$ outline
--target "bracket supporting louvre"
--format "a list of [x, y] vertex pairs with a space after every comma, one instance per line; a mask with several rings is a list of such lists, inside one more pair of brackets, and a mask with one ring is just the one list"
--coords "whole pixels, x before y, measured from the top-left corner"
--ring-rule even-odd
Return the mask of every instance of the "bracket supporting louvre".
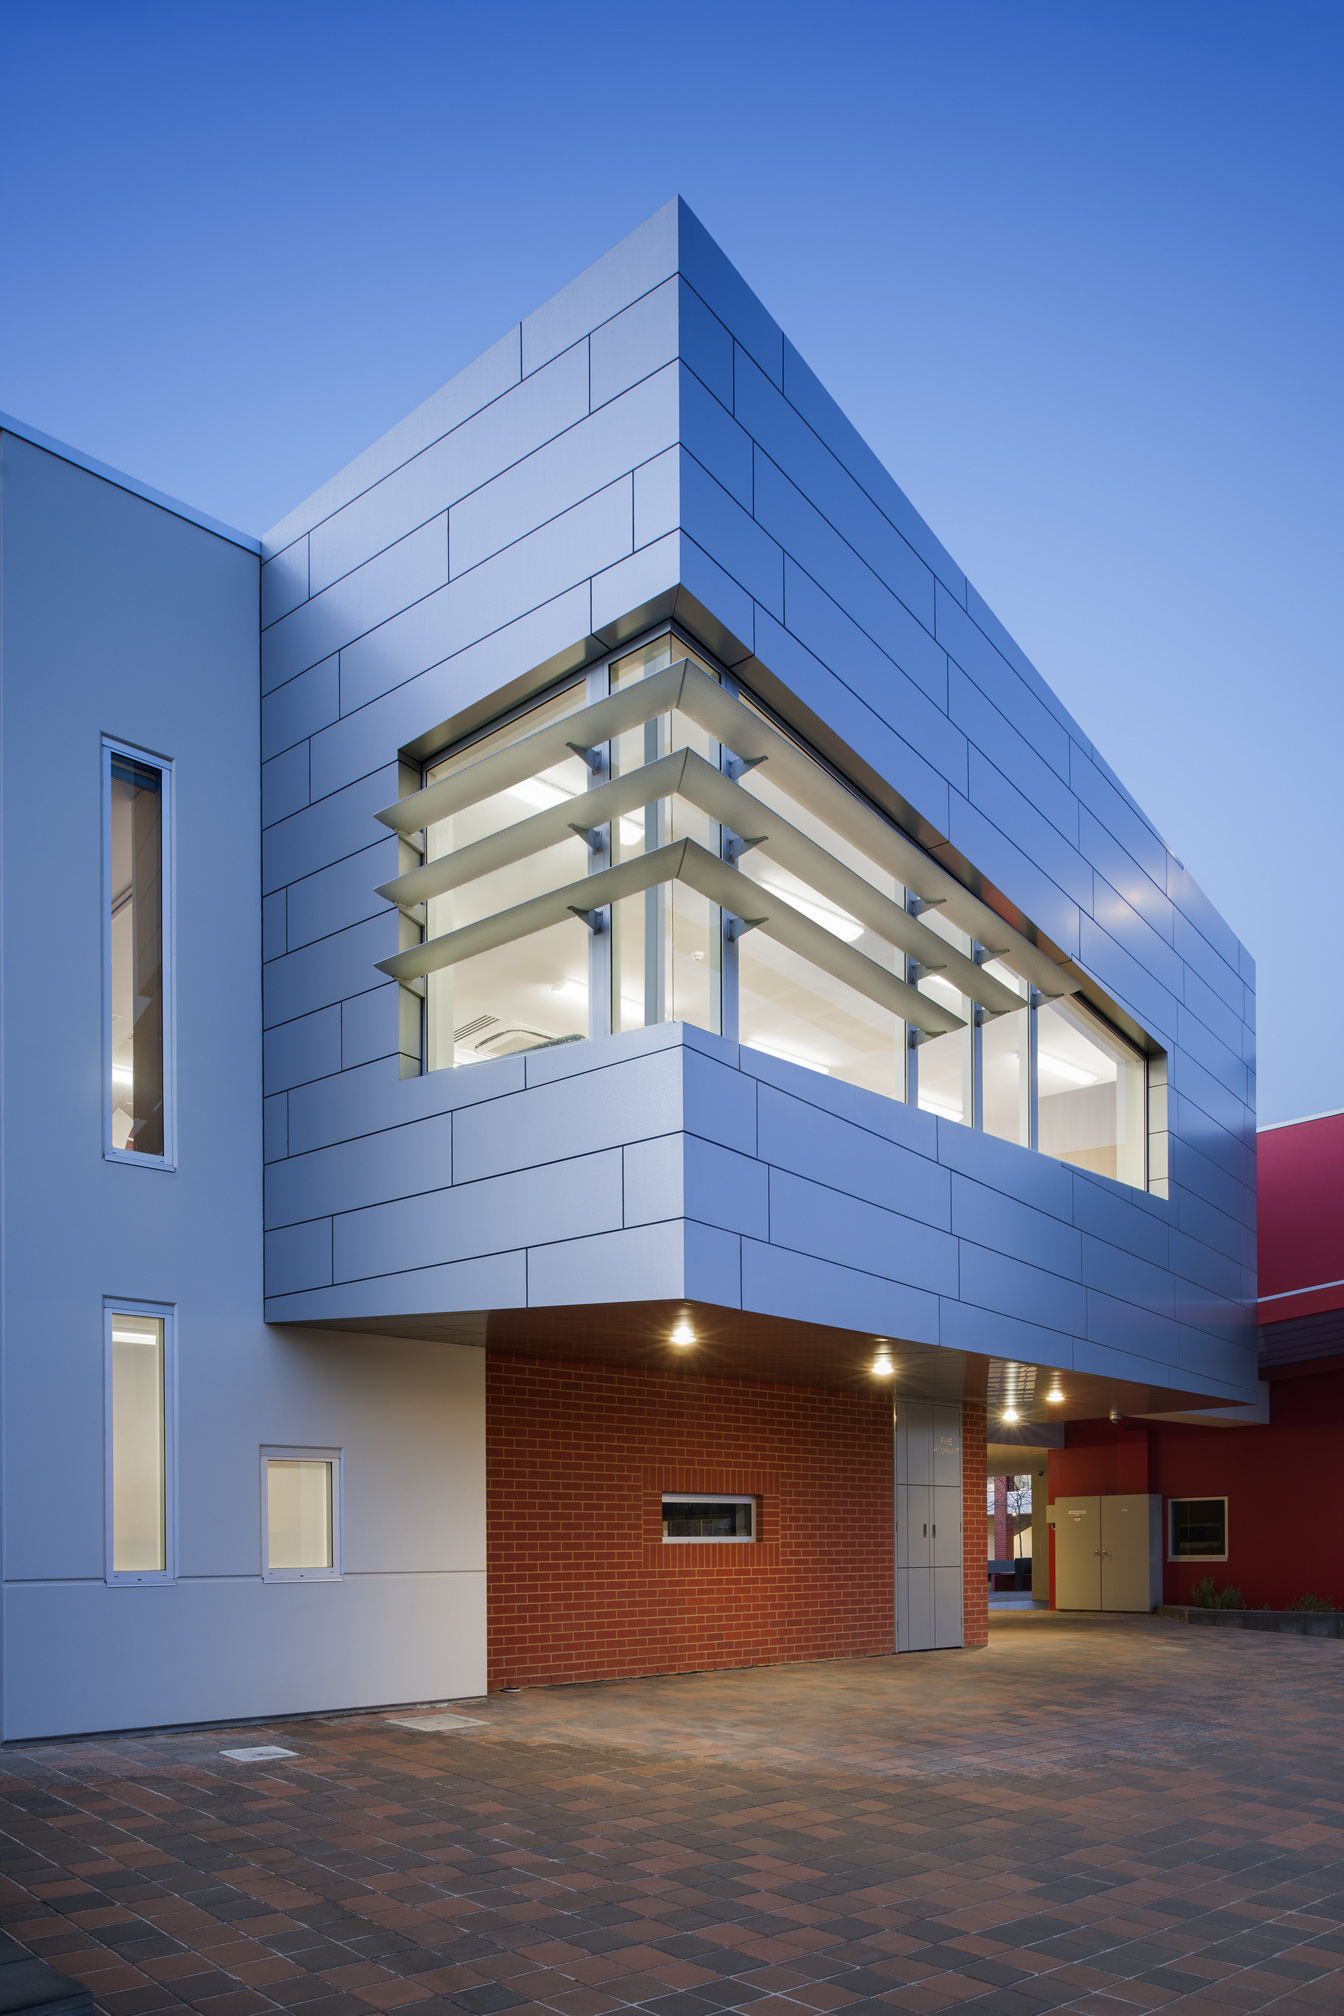
[[[1077, 986], [1058, 964], [1009, 925], [905, 835], [811, 758], [801, 747], [687, 659], [555, 721], [376, 814], [378, 820], [403, 835], [435, 823], [580, 754], [591, 769], [602, 744], [665, 713], [679, 710], [732, 753], [729, 776], [695, 758], [724, 791], [737, 792], [734, 815], [721, 821], [740, 833], [765, 816], [777, 835], [785, 823], [737, 783], [750, 769], [768, 762], [771, 781], [818, 817], [911, 892], [906, 925], [917, 927], [917, 911], [937, 906], [978, 944], [1008, 942], [999, 956], [1029, 983], [1052, 995], [1077, 992]], [[963, 993], [1000, 1013], [1022, 1005], [1020, 999], [991, 979], [992, 995], [967, 979], [975, 962], [964, 960], [926, 927], [918, 927], [938, 945], [940, 958]], [[692, 753], [684, 750], [615, 781], [636, 790], [626, 809], [672, 793], [664, 786], [642, 798], [642, 779]], [[596, 826], [612, 815], [594, 802], [616, 786], [608, 783], [553, 811], [582, 811], [589, 826]], [[445, 866], [437, 861], [383, 890], [416, 880], [415, 894], [390, 896], [394, 902], [414, 901], [470, 878], [421, 887], [417, 879]], [[869, 886], [790, 826], [791, 844], [800, 842], [860, 886]], [[927, 948], [874, 922], [869, 926], [918, 958]], [[551, 815], [545, 812], [506, 831], [521, 835]], [[507, 837], [499, 834], [460, 852], [464, 857]], [[538, 849], [535, 843], [504, 859], [518, 859]], [[562, 816], [556, 839], [566, 837], [569, 821]], [[851, 901], [843, 906], [867, 923]], [[695, 796], [702, 810], [721, 817]]]
[[[597, 873], [377, 962], [379, 970], [402, 981], [442, 970], [475, 955], [528, 936], [578, 913], [585, 917], [626, 896], [679, 880], [735, 915], [746, 886], [738, 872], [691, 840], [681, 840]], [[769, 900], [769, 913], [752, 922], [754, 927], [912, 1025], [934, 1035], [965, 1027], [963, 1020], [901, 980], [772, 893], [761, 891]]]

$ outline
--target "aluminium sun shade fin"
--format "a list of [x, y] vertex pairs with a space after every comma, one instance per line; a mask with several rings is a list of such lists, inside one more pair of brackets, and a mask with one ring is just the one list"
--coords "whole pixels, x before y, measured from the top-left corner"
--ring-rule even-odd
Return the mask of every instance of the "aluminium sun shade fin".
[[573, 837], [576, 824], [590, 830], [679, 792], [687, 751], [679, 751], [585, 792], [433, 860], [379, 887], [376, 893], [404, 908], [459, 887]]
[[682, 840], [577, 880], [558, 889], [377, 962], [379, 969], [398, 981], [409, 982], [560, 923], [576, 912], [587, 914], [646, 889], [679, 880], [739, 916], [744, 894], [750, 894], [752, 911], [769, 910], [756, 927], [860, 993], [931, 1035], [964, 1027], [964, 1022], [793, 908], [785, 900], [747, 880], [693, 841]]
[[[755, 851], [776, 862], [863, 925], [931, 969], [940, 967], [950, 984], [995, 1015], [1025, 1007], [1024, 1000], [845, 864], [694, 752], [687, 752], [686, 770], [680, 786], [681, 795], [731, 831], [755, 840]], [[759, 888], [769, 886], [751, 876]]]
[[[994, 948], [1020, 976], [1053, 995], [1078, 991], [1076, 981], [946, 871], [910, 839], [820, 766], [786, 735], [729, 693], [689, 658], [560, 719], [377, 813], [378, 820], [395, 830], [409, 833], [479, 802], [561, 763], [573, 754], [573, 744], [593, 747], [677, 708], [751, 767], [768, 761], [770, 775], [787, 794], [812, 811], [916, 895], [939, 903], [945, 915], [978, 942]], [[940, 949], [936, 963], [950, 965], [947, 942], [930, 933]], [[585, 825], [597, 824], [584, 797]], [[967, 984], [962, 990], [976, 1000], [982, 997]]]
[[590, 749], [677, 707], [688, 661], [683, 661], [590, 705], [574, 711], [376, 813], [381, 822], [399, 832], [410, 832], [466, 809], [574, 757], [574, 743]]
[[[949, 982], [995, 1015], [1023, 1007], [1021, 998], [842, 863], [693, 751], [680, 750], [421, 866], [380, 887], [377, 893], [406, 909], [572, 838], [577, 824], [592, 829], [677, 793], [735, 833], [753, 825], [766, 830], [755, 837], [760, 851], [870, 929], [931, 969], [940, 966]], [[739, 909], [750, 898], [740, 890], [729, 907]]]
[[[1032, 984], [1052, 994], [1076, 993], [1078, 982], [970, 891], [913, 841], [813, 759], [788, 736], [724, 690], [688, 660], [679, 709], [741, 758], [766, 758], [763, 774], [922, 899], [938, 902], [943, 914], [973, 939], [1003, 955], [1005, 963]], [[939, 938], [941, 964], [951, 948]]]

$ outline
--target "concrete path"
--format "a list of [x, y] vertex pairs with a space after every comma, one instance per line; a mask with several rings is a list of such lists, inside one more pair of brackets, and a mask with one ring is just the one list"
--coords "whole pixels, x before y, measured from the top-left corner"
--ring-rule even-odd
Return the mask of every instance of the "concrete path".
[[[980, 2016], [1032, 2016], [1037, 2010], [1344, 2011], [1344, 1644], [1203, 1631], [1160, 1620], [1071, 1619], [1024, 1612], [995, 1618], [988, 1652], [920, 1655], [550, 1690], [451, 1705], [466, 1725], [421, 1731], [377, 1715], [27, 1747], [0, 1756], [0, 1922], [34, 1951], [92, 1986], [106, 2016], [189, 2008], [220, 2016], [350, 2016], [414, 2006], [418, 2014], [599, 2016], [633, 2006], [657, 2016], [829, 2016], [963, 2008]], [[220, 1753], [264, 1745], [295, 1754], [237, 1761]]]

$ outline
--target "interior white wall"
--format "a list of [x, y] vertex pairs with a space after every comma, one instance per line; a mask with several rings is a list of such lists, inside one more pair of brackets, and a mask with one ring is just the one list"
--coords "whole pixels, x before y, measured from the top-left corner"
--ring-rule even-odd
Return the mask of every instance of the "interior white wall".
[[[459, 1347], [268, 1329], [261, 1320], [261, 1090], [259, 844], [258, 556], [7, 432], [0, 439], [0, 668], [3, 1020], [0, 1043], [3, 1426], [4, 1738], [454, 1697], [484, 1691], [484, 1354]], [[101, 738], [105, 732], [175, 760], [177, 1169], [107, 1163], [102, 1154]], [[103, 1297], [176, 1306], [178, 1583], [164, 1588], [104, 1584]], [[345, 1577], [327, 1585], [260, 1582], [260, 1445], [339, 1447], [344, 1451]]]

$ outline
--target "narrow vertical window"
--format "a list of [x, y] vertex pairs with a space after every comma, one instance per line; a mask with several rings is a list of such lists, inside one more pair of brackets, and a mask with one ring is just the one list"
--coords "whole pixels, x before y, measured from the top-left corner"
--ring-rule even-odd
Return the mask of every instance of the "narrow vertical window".
[[262, 1450], [263, 1578], [269, 1580], [334, 1579], [340, 1575], [340, 1452], [273, 1448]]
[[106, 993], [109, 1122], [107, 1144], [113, 1155], [167, 1161], [170, 1150], [166, 1096], [167, 1086], [167, 807], [170, 771], [118, 747], [106, 747], [107, 860]]
[[170, 1491], [170, 1313], [147, 1310], [142, 1306], [107, 1308], [107, 1572], [109, 1580], [168, 1580], [171, 1572]]

